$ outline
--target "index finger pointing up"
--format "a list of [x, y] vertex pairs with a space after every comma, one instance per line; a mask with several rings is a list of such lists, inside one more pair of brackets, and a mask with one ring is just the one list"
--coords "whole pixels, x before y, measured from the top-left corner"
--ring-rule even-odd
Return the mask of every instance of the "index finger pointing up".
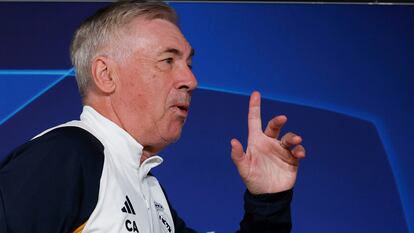
[[249, 104], [248, 123], [249, 135], [252, 134], [259, 132], [262, 132], [261, 116], [261, 112], [260, 108], [261, 100], [260, 93], [256, 91], [255, 91], [251, 94]]

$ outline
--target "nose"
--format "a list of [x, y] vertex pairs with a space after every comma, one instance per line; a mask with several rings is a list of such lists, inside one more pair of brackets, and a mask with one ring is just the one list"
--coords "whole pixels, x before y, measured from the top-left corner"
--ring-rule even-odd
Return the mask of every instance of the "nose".
[[179, 82], [177, 82], [176, 88], [182, 90], [191, 91], [195, 89], [197, 87], [198, 83], [196, 78], [191, 69], [186, 64], [185, 67], [177, 74], [179, 78], [178, 77]]

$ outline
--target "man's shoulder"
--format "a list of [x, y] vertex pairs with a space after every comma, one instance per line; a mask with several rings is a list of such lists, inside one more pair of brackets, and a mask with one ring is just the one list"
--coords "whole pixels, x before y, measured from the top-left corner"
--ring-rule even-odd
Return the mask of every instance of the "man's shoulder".
[[66, 126], [64, 127], [59, 127], [52, 130], [28, 142], [26, 146], [40, 146], [38, 147], [47, 146], [54, 146], [58, 148], [64, 148], [67, 150], [80, 150], [84, 149], [89, 150], [94, 150], [94, 149], [103, 151], [103, 145], [96, 137], [86, 130], [82, 128], [74, 126]]
[[0, 165], [0, 170], [7, 169], [6, 167], [21, 164], [35, 164], [41, 162], [56, 165], [61, 164], [63, 165], [68, 162], [76, 160], [85, 163], [85, 162], [89, 163], [98, 160], [103, 160], [103, 152], [104, 148], [101, 142], [97, 138], [87, 131], [78, 127], [69, 126], [67, 127], [60, 127], [52, 130], [38, 137], [33, 139], [18, 147], [10, 153]]
[[[0, 225], [5, 225], [16, 232], [71, 232], [86, 221], [93, 211], [97, 203], [101, 177], [104, 161], [103, 145], [94, 136], [84, 129], [76, 127], [59, 127], [33, 139], [12, 151], [0, 166]], [[40, 224], [38, 219], [48, 219], [49, 224]], [[21, 224], [22, 219], [27, 222], [27, 224]]]

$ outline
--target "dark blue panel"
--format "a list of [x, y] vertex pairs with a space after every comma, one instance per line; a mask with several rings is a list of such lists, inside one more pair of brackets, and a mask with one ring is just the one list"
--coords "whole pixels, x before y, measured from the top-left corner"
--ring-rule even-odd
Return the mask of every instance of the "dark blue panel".
[[[178, 3], [174, 5], [180, 13], [183, 31], [196, 50], [194, 70], [203, 88], [234, 93], [248, 93], [257, 88], [267, 97], [276, 101], [265, 101], [265, 117], [270, 118], [270, 109], [289, 114], [289, 128], [304, 135], [309, 157], [302, 165], [294, 201], [295, 232], [407, 232], [393, 178], [395, 176], [409, 225], [414, 227], [414, 187], [412, 166], [414, 162], [410, 148], [414, 127], [413, 98], [414, 67], [412, 63], [414, 51], [414, 6], [243, 4]], [[230, 136], [246, 137], [245, 118], [247, 99], [242, 96], [199, 91], [195, 96], [191, 115], [182, 139], [179, 143], [165, 151], [166, 165], [157, 171], [179, 210], [202, 232], [212, 230], [227, 232], [235, 228], [240, 218], [242, 185], [228, 157]], [[4, 45], [0, 53], [0, 68], [49, 69], [69, 69], [68, 48], [72, 33], [82, 19], [104, 3], [0, 3], [0, 21], [2, 25], [0, 43]], [[13, 147], [46, 128], [78, 116], [80, 105], [73, 79], [67, 79], [0, 127], [0, 158]], [[387, 162], [387, 155], [393, 172]], [[319, 110], [327, 109], [335, 112]]]
[[0, 141], [2, 142], [0, 148], [0, 159], [1, 159], [14, 148], [30, 139], [46, 129], [73, 119], [79, 119], [79, 115], [81, 111], [81, 103], [74, 77], [66, 77], [63, 81], [53, 88], [49, 90], [15, 115], [10, 119], [0, 126]]
[[1, 86], [0, 87], [0, 125], [6, 121], [45, 92], [59, 82], [71, 72], [71, 70], [68, 71], [64, 70], [47, 71], [17, 70], [10, 70], [4, 71], [3, 69], [0, 73]]
[[373, 122], [378, 131], [385, 148], [399, 188], [407, 217], [414, 227], [414, 174], [411, 168], [414, 162], [410, 146], [412, 138], [414, 111], [414, 97], [411, 92], [414, 82], [414, 67], [412, 63], [414, 52], [414, 31], [412, 26], [414, 22], [414, 6], [331, 5], [273, 4], [176, 4], [177, 8], [182, 17], [183, 30], [198, 52], [194, 66], [202, 86], [208, 89], [248, 93], [255, 89], [261, 90], [264, 95], [273, 99], [335, 111]]
[[105, 5], [109, 3], [72, 3], [22, 2], [18, 3], [14, 2], [0, 2], [0, 20], [1, 24], [0, 35], [0, 44], [2, 45], [0, 53], [0, 69], [68, 69], [71, 65], [69, 54], [69, 46], [71, 42], [73, 33], [83, 20], [90, 15], [100, 6]]

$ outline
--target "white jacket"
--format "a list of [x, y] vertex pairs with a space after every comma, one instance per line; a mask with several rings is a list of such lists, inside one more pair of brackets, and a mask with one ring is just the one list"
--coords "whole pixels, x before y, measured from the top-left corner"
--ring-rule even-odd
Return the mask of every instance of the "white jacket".
[[71, 121], [45, 131], [37, 136], [38, 137], [58, 127], [74, 126], [82, 128], [86, 130], [96, 137], [104, 145], [104, 163], [100, 180], [100, 184], [98, 201], [96, 206], [90, 217], [85, 224], [78, 228], [82, 233], [102, 232], [109, 233], [130, 232], [153, 233], [175, 233], [173, 221], [169, 206], [161, 187], [156, 178], [148, 175], [151, 169], [159, 165], [164, 161], [160, 156], [153, 156], [147, 159], [141, 164], [140, 163], [143, 147], [130, 135], [124, 130], [114, 123], [98, 113], [91, 107], [85, 106], [80, 117], [80, 121]]

